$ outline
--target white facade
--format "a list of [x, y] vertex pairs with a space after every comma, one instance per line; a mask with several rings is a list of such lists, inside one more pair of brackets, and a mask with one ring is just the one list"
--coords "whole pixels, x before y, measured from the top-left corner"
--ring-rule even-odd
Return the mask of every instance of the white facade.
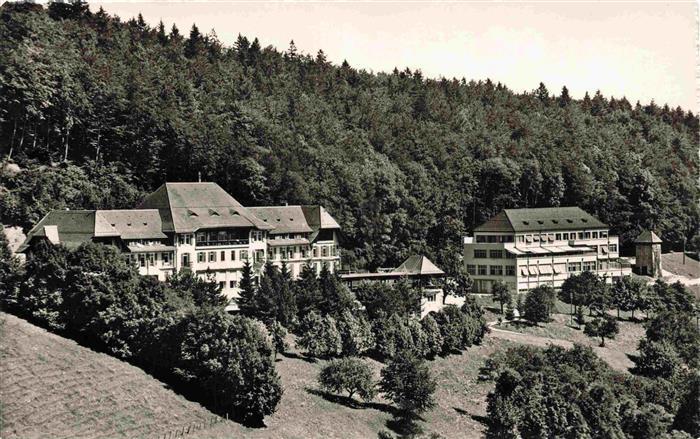
[[547, 220], [542, 220], [541, 230], [533, 231], [506, 230], [507, 226], [490, 227], [505, 229], [501, 231], [481, 231], [477, 228], [473, 236], [464, 238], [464, 258], [465, 268], [474, 281], [474, 290], [478, 293], [489, 293], [494, 281], [502, 281], [513, 291], [523, 292], [541, 285], [550, 285], [558, 290], [568, 276], [590, 270], [603, 277], [610, 283], [617, 277], [630, 275], [631, 271], [629, 265], [619, 259], [619, 244], [617, 236], [610, 236], [608, 228], [598, 222], [595, 227], [567, 228], [558, 227], [547, 230]]

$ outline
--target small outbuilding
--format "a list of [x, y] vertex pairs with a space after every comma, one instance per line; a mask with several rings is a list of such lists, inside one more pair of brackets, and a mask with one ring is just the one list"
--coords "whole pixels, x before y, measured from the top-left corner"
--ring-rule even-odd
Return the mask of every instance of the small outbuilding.
[[635, 241], [635, 250], [636, 260], [632, 270], [637, 274], [654, 277], [662, 277], [662, 271], [661, 245], [663, 241], [653, 231], [645, 230], [639, 235]]

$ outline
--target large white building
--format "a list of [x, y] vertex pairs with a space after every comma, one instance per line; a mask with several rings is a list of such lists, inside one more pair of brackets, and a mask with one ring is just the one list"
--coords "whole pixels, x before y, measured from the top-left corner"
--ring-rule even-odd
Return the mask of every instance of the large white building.
[[28, 252], [36, 240], [45, 239], [52, 243], [75, 247], [85, 242], [92, 241], [115, 245], [137, 266], [140, 274], [152, 276], [162, 280], [176, 271], [189, 270], [202, 277], [208, 277], [219, 283], [224, 294], [232, 300], [230, 307], [234, 308], [245, 261], [250, 262], [256, 275], [268, 259], [278, 266], [285, 260], [294, 278], [299, 275], [302, 265], [311, 264], [319, 273], [324, 263], [332, 272], [340, 268], [340, 254], [338, 250], [338, 235], [340, 226], [322, 206], [287, 206], [246, 208], [215, 183], [166, 183], [145, 198], [135, 210], [59, 210], [48, 213], [29, 233], [18, 252]]
[[578, 207], [557, 207], [552, 208], [506, 209], [475, 229], [473, 236], [464, 238], [464, 261], [466, 269], [474, 281], [474, 290], [478, 293], [489, 293], [494, 281], [502, 281], [513, 291], [523, 292], [544, 284], [559, 288], [570, 275], [586, 271], [592, 271], [606, 278], [608, 283], [620, 276], [631, 274], [631, 266], [619, 257], [619, 237], [610, 235], [608, 226]]

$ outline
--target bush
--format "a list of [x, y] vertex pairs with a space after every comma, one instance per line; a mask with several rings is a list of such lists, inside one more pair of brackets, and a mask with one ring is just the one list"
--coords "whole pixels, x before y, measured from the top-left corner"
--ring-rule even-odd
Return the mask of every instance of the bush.
[[420, 414], [433, 407], [435, 403], [433, 396], [437, 385], [424, 361], [414, 353], [410, 351], [401, 351], [381, 372], [381, 379], [379, 386], [382, 392], [404, 412]]
[[641, 375], [653, 378], [661, 377], [662, 378], [669, 378], [674, 375], [681, 365], [681, 362], [675, 349], [671, 344], [665, 341], [657, 342], [650, 341], [646, 339], [642, 339], [639, 343], [639, 355], [635, 362], [636, 363], [635, 372]]
[[524, 318], [532, 323], [545, 322], [549, 321], [551, 309], [554, 305], [556, 294], [550, 286], [546, 285], [542, 285], [531, 290], [527, 294], [522, 307], [523, 309]]
[[322, 317], [314, 311], [311, 311], [302, 321], [299, 329], [300, 335], [296, 343], [298, 347], [306, 352], [310, 356], [324, 358], [339, 355], [342, 351], [342, 340], [334, 319], [329, 315]]
[[245, 421], [259, 421], [264, 416], [274, 413], [283, 392], [272, 358], [272, 347], [254, 321], [245, 317], [228, 315], [223, 310], [215, 308], [203, 308], [187, 315], [181, 324], [180, 354], [174, 371], [176, 376], [192, 389], [197, 389], [198, 394], [217, 409], [228, 412]]
[[485, 325], [482, 319], [476, 319], [468, 315], [459, 308], [453, 305], [449, 305], [433, 315], [440, 329], [443, 341], [442, 354], [447, 354], [460, 351], [480, 341], [485, 331]]
[[337, 323], [337, 327], [342, 340], [342, 354], [346, 356], [353, 356], [362, 355], [366, 353], [374, 347], [374, 337], [371, 326], [363, 314], [358, 312], [356, 316], [354, 313], [347, 309], [339, 317]]
[[430, 313], [421, 320], [421, 323], [426, 340], [426, 345], [425, 354], [428, 359], [433, 359], [442, 352], [443, 346], [443, 337], [439, 327], [436, 321]]
[[357, 358], [349, 357], [330, 361], [321, 371], [318, 378], [320, 386], [325, 390], [334, 393], [348, 392], [348, 397], [351, 398], [356, 394], [363, 400], [367, 402], [372, 400], [376, 394], [375, 385], [371, 368], [364, 362]]

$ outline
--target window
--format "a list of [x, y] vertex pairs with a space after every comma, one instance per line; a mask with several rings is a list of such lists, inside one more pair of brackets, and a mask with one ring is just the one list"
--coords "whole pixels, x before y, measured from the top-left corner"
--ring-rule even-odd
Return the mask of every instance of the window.
[[337, 250], [335, 245], [331, 245], [330, 247], [331, 251], [331, 256], [335, 257], [336, 255], [337, 257]]
[[147, 260], [148, 266], [154, 266], [155, 264], [155, 255], [152, 253], [148, 253], [147, 256]]
[[611, 253], [616, 253], [617, 251], [617, 244], [609, 244], [608, 248]]
[[540, 236], [538, 235], [534, 235], [533, 237], [533, 241], [535, 242], [539, 242], [540, 240]]
[[576, 233], [578, 234], [578, 239], [583, 239], [584, 235], [584, 234], [585, 233], [581, 232]]
[[601, 239], [602, 238], [606, 238], [608, 236], [608, 232], [606, 231], [600, 231], [599, 235]]
[[587, 231], [588, 232], [584, 232], [584, 238], [586, 239], [590, 239], [591, 237], [591, 233]]
[[532, 243], [533, 238], [532, 235], [526, 235], [525, 238], [526, 243]]
[[205, 257], [205, 253], [203, 252], [198, 252], [197, 255], [197, 261], [200, 263], [206, 262]]
[[230, 280], [229, 283], [229, 287], [232, 288], [236, 288], [237, 286], [237, 281], [233, 280]]
[[490, 250], [489, 253], [489, 257], [493, 259], [502, 259], [503, 257], [503, 251], [501, 250]]
[[314, 245], [313, 252], [313, 257], [316, 258], [318, 257], [318, 247], [315, 247]]
[[583, 271], [595, 271], [596, 269], [596, 265], [595, 261], [587, 261], [583, 263]]
[[569, 233], [563, 233], [562, 235], [562, 239], [565, 240], [569, 240]]
[[212, 251], [210, 251], [208, 255], [208, 261], [211, 262], [216, 262], [216, 252]]
[[592, 232], [592, 237], [593, 239], [597, 239], [598, 237], [598, 233], [599, 232], [596, 231]]
[[478, 268], [478, 275], [487, 275], [487, 269], [488, 267], [484, 265], [479, 265]]
[[581, 262], [575, 262], [573, 263], [569, 263], [568, 266], [568, 272], [577, 272], [581, 271]]
[[503, 267], [499, 265], [499, 266], [490, 265], [490, 275], [495, 276], [502, 276], [503, 274]]
[[487, 253], [486, 250], [482, 249], [474, 249], [474, 258], [485, 258], [487, 257]]
[[493, 235], [488, 235], [487, 238], [487, 242], [490, 243], [496, 243], [497, 241], [497, 236]]
[[223, 281], [222, 281], [218, 282], [218, 284], [220, 289], [224, 289], [225, 287], [225, 282]]
[[478, 235], [475, 237], [475, 241], [478, 243], [485, 243], [486, 241], [486, 237], [483, 235]]
[[139, 257], [139, 263], [140, 267], [145, 267], [146, 265], [146, 258], [144, 254], [140, 254]]
[[436, 295], [434, 294], [432, 295], [427, 295], [426, 298], [428, 302], [435, 302], [436, 298]]
[[220, 254], [220, 259], [223, 263], [225, 261], [226, 253], [225, 251], [221, 251]]
[[562, 238], [562, 234], [560, 233], [556, 233], [555, 235], [555, 239], [557, 240], [561, 240]]
[[503, 236], [502, 237], [502, 242], [510, 243], [514, 242], [514, 239], [512, 235], [505, 235]]
[[235, 250], [231, 250], [230, 255], [230, 257], [231, 261], [235, 261], [236, 259], [236, 252]]
[[321, 250], [321, 253], [322, 257], [327, 257], [328, 255], [328, 248], [325, 246], [323, 246]]
[[206, 240], [206, 234], [203, 232], [198, 232], [196, 236], [196, 241], [199, 243], [204, 243]]
[[469, 275], [476, 275], [476, 265], [470, 264], [468, 264], [467, 267], [467, 271]]
[[264, 258], [264, 251], [262, 250], [256, 250], [255, 255], [255, 262], [262, 262]]
[[505, 258], [508, 259], [515, 259], [516, 257], [516, 255], [507, 251], [505, 253]]
[[163, 262], [164, 265], [169, 265], [170, 263], [170, 253], [162, 253], [161, 258]]
[[249, 260], [248, 259], [248, 251], [246, 250], [241, 250], [240, 253], [240, 260], [245, 261]]
[[186, 253], [182, 255], [182, 265], [188, 267], [190, 266], [190, 254], [188, 253]]
[[524, 236], [517, 236], [517, 242], [522, 243], [524, 242]]
[[509, 265], [505, 267], [505, 272], [506, 276], [515, 276], [516, 268], [516, 267], [512, 265]]

